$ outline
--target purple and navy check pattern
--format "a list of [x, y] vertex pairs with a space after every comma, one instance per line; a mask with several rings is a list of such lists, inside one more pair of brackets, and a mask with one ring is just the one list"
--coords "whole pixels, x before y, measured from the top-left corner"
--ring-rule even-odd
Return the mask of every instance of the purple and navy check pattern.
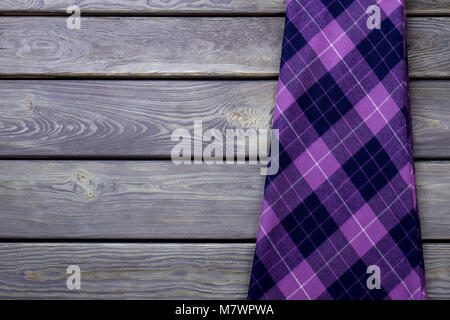
[[[275, 176], [267, 176], [260, 224], [249, 290], [249, 299], [426, 299], [421, 237], [416, 199], [405, 41], [405, 0], [288, 0], [278, 91], [272, 127], [279, 130], [280, 153], [279, 158], [280, 170]], [[367, 7], [377, 5], [381, 10], [381, 29], [369, 29]], [[370, 275], [367, 268], [374, 265], [380, 268], [381, 288], [369, 288], [367, 281]]]

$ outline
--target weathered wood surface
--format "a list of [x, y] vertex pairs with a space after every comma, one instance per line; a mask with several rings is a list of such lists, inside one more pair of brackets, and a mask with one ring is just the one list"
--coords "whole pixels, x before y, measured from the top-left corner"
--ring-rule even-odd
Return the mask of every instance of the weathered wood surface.
[[66, 29], [66, 17], [5, 17], [0, 20], [0, 48], [0, 75], [49, 75], [146, 76], [204, 76], [208, 75], [249, 76], [262, 75], [275, 76], [278, 71], [283, 31], [283, 17], [243, 18], [141, 17], [83, 17], [80, 31]]
[[[3, 17], [0, 21], [0, 76], [28, 77], [33, 76], [131, 76], [160, 77], [164, 76], [183, 77], [209, 76], [252, 77], [274, 76], [278, 75], [284, 21], [284, 17], [216, 17], [212, 18], [188, 17], [83, 17], [81, 30], [71, 30], [66, 28], [66, 17]], [[448, 49], [450, 34], [450, 18], [410, 18], [408, 25], [410, 76], [415, 77], [450, 77], [450, 67]]]
[[407, 12], [408, 14], [419, 15], [445, 15], [450, 14], [450, 0], [406, 0]]
[[433, 157], [442, 158], [450, 158], [450, 101], [449, 97], [450, 87], [450, 81], [412, 81], [410, 84], [410, 93], [411, 101], [415, 156], [429, 158]]
[[425, 269], [428, 293], [429, 299], [441, 299], [450, 300], [450, 287], [449, 283], [450, 279], [450, 245], [446, 244], [426, 244], [423, 246], [424, 251]]
[[[204, 131], [214, 127], [224, 134], [227, 128], [269, 128], [274, 104], [277, 82], [272, 80], [250, 81], [60, 81], [33, 80], [29, 81], [3, 80], [0, 85], [0, 155], [7, 156], [110, 156], [169, 157], [176, 142], [171, 142], [171, 135], [174, 130], [182, 128], [192, 131], [194, 120], [202, 120]], [[411, 95], [416, 157], [437, 158], [450, 157], [450, 108], [448, 96], [450, 81], [426, 81], [418, 80], [411, 83]]]
[[450, 57], [448, 53], [450, 42], [450, 18], [441, 18], [410, 18], [408, 22], [407, 31], [408, 55], [409, 68], [410, 76], [429, 77], [437, 78], [440, 77], [448, 77], [450, 74]]
[[0, 7], [0, 11], [13, 12], [65, 12], [70, 5], [78, 5], [83, 13], [106, 13], [110, 14], [125, 13], [152, 14], [152, 13], [165, 14], [181, 14], [185, 13], [192, 14], [212, 14], [216, 13], [225, 14], [280, 14], [285, 12], [285, 0], [230, 0], [226, 1], [208, 0], [119, 0], [112, 1], [98, 0], [44, 0], [32, 1], [2, 0]]
[[[51, 298], [65, 299], [76, 298], [83, 299], [94, 298], [105, 299], [109, 298], [122, 299], [244, 299], [247, 293], [254, 248], [254, 244], [106, 244], [102, 243], [82, 244], [78, 243], [64, 244], [47, 244], [5, 243], [0, 245], [0, 298], [5, 299], [31, 298], [38, 299]], [[428, 293], [430, 299], [450, 299], [450, 245], [442, 244], [425, 244], [424, 248]], [[67, 277], [66, 270], [68, 265], [78, 265], [81, 270], [81, 290], [68, 290], [66, 286]]]
[[227, 166], [187, 165], [176, 166], [169, 161], [46, 161], [35, 160], [31, 161], [0, 161], [0, 238], [12, 237], [39, 238], [123, 238], [127, 239], [138, 238], [247, 238], [256, 237], [256, 233], [264, 183], [256, 166], [249, 167], [244, 165]]
[[[450, 239], [450, 202], [449, 198], [450, 182], [450, 162], [422, 162], [416, 164], [419, 213], [420, 213], [422, 231], [425, 237], [436, 239]], [[440, 217], [436, 221], [434, 217]]]
[[[83, 239], [87, 238], [106, 239], [254, 239], [256, 235], [263, 193], [264, 179], [256, 165], [186, 165], [176, 166], [167, 161], [63, 161], [24, 160], [20, 161], [0, 161], [0, 238], [38, 238]], [[450, 201], [448, 197], [450, 162], [417, 162], [419, 203], [424, 239], [450, 239]]]
[[[81, 9], [83, 13], [94, 13], [113, 14], [124, 13], [147, 14], [219, 14], [283, 14], [285, 11], [285, 0], [232, 0], [226, 1], [204, 0], [119, 0], [112, 1], [98, 0], [36, 0], [32, 1], [2, 0], [0, 7], [0, 12], [30, 13], [51, 12], [65, 12], [70, 5], [78, 5]], [[447, 0], [407, 0], [407, 13], [413, 15], [450, 14], [450, 2]]]
[[5, 80], [0, 82], [0, 154], [4, 155], [125, 156], [136, 156], [169, 157], [173, 146], [179, 142], [171, 142], [171, 135], [174, 130], [182, 128], [193, 131], [194, 120], [202, 121], [204, 131], [214, 127], [224, 134], [227, 128], [270, 128], [271, 114], [275, 102], [276, 81], [69, 81], [27, 81]]

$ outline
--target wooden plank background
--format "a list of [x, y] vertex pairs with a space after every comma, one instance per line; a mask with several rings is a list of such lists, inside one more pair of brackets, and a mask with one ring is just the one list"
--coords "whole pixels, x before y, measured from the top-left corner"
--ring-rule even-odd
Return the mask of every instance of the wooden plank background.
[[[263, 194], [264, 177], [260, 175], [260, 167], [255, 165], [185, 165], [177, 166], [168, 161], [26, 161], [0, 161], [0, 238], [96, 239], [255, 239]], [[446, 195], [450, 189], [450, 162], [417, 162], [417, 168], [419, 201], [424, 239], [450, 239], [449, 199]]]
[[[205, 0], [184, 0], [174, 1], [154, 0], [150, 1], [146, 0], [117, 0], [113, 1], [97, 0], [42, 0], [32, 1], [2, 0], [0, 7], [1, 13], [45, 13], [66, 12], [67, 7], [74, 4], [79, 6], [84, 13], [111, 14], [129, 13], [142, 14], [172, 14], [176, 15], [183, 14], [227, 14], [242, 15], [283, 14], [285, 11], [285, 0], [231, 0], [227, 1]], [[450, 13], [450, 0], [406, 0], [408, 15], [441, 15]]]
[[[171, 134], [177, 127], [192, 131], [194, 120], [201, 120], [205, 131], [211, 128], [218, 128], [224, 135], [227, 128], [269, 128], [277, 84], [276, 80], [228, 81], [175, 81], [159, 80], [155, 81], [69, 80], [3, 80], [0, 87], [0, 125], [0, 156], [105, 156], [169, 158], [172, 148], [177, 143], [170, 140]], [[449, 99], [450, 81], [435, 81], [413, 80], [411, 84], [412, 110], [416, 157], [450, 158], [450, 136], [448, 132], [450, 121]]]
[[[0, 298], [27, 298], [90, 299], [99, 297], [113, 299], [123, 298], [132, 299], [245, 299], [248, 287], [248, 279], [254, 252], [254, 244], [129, 244], [116, 243], [102, 244], [55, 244], [51, 243], [29, 244], [8, 243], [0, 245], [0, 265], [2, 265], [2, 279], [0, 283]], [[450, 254], [450, 245], [446, 244], [433, 245], [425, 244], [424, 251], [427, 273], [428, 296], [432, 299], [448, 298]], [[80, 291], [69, 291], [66, 287], [66, 268], [72, 264], [79, 264], [82, 274]]]
[[[281, 46], [284, 22], [284, 17], [86, 17], [82, 19], [82, 29], [67, 30], [65, 17], [3, 17], [0, 21], [0, 77], [22, 77], [41, 76], [50, 77], [63, 76], [168, 77], [210, 77], [214, 76], [239, 77], [277, 77], [280, 62]], [[409, 19], [407, 27], [410, 76], [414, 78], [429, 78], [450, 77], [449, 55], [446, 49], [450, 40], [450, 20], [442, 17], [415, 17]]]
[[[211, 0], [148, 1], [144, 0], [45, 0], [29, 1], [3, 0], [0, 4], [0, 194], [0, 298], [136, 298], [245, 299], [264, 184], [258, 166], [244, 165], [215, 166], [199, 165], [175, 166], [168, 160], [171, 148], [170, 133], [177, 128], [191, 129], [194, 120], [203, 120], [204, 128], [268, 128], [274, 101], [283, 28], [285, 0], [233, 0], [222, 2]], [[450, 299], [450, 137], [449, 80], [450, 0], [407, 0], [409, 65], [419, 204], [429, 297], [435, 299]], [[82, 291], [68, 291], [65, 285], [68, 264], [79, 264], [82, 270]], [[66, 29], [66, 7], [79, 4], [83, 13], [81, 30]]]

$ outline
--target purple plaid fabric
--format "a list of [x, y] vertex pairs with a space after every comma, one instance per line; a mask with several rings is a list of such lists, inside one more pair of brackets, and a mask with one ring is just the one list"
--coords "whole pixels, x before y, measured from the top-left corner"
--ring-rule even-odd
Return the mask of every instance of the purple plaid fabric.
[[[249, 291], [249, 299], [426, 299], [421, 237], [416, 201], [405, 41], [405, 0], [288, 0], [279, 85], [273, 124], [280, 134], [279, 173], [266, 178], [263, 206]], [[371, 14], [366, 11], [370, 5], [377, 5], [381, 10], [381, 29], [369, 28], [367, 21]], [[375, 287], [376, 277], [380, 278], [380, 285]]]

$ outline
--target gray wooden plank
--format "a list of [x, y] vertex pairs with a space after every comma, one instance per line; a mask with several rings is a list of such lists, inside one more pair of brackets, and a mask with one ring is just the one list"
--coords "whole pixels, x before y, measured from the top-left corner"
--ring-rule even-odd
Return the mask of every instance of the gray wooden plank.
[[[165, 14], [181, 14], [185, 13], [208, 14], [283, 14], [285, 11], [285, 0], [232, 0], [228, 1], [198, 0], [160, 1], [134, 0], [117, 0], [113, 2], [102, 0], [52, 0], [30, 1], [4, 0], [0, 4], [0, 11], [20, 13], [63, 12], [71, 5], [78, 5], [84, 13], [105, 13], [109, 14], [120, 13], [150, 14], [154, 13]], [[424, 15], [435, 14], [450, 14], [450, 2], [447, 0], [406, 0], [408, 14], [420, 14]]]
[[408, 59], [410, 76], [429, 77], [448, 77], [450, 74], [450, 61], [448, 53], [450, 38], [450, 18], [438, 17], [440, 18], [410, 18], [407, 23]]
[[424, 244], [424, 255], [428, 295], [430, 299], [450, 300], [450, 288], [449, 284], [450, 278], [450, 245], [446, 244]]
[[[252, 245], [226, 244], [219, 245], [209, 244], [36, 244], [0, 244], [0, 298], [87, 298], [184, 299], [221, 299], [242, 298], [249, 279]], [[69, 291], [66, 286], [66, 268], [73, 263], [81, 268], [81, 290]]]
[[450, 0], [406, 0], [407, 9], [407, 13], [417, 15], [446, 15], [450, 13]]
[[0, 238], [22, 237], [27, 238], [68, 238], [72, 239], [87, 238], [160, 238], [255, 238], [264, 182], [257, 166], [233, 165], [228, 166], [186, 165], [176, 166], [168, 161], [49, 161], [42, 160], [21, 161], [0, 161]]
[[[421, 162], [416, 164], [417, 177], [418, 202], [422, 231], [425, 237], [429, 237], [435, 239], [439, 239], [440, 235], [447, 234], [446, 239], [450, 234], [450, 202], [448, 199], [448, 190], [450, 190], [450, 162]], [[440, 217], [436, 221], [434, 217]]]
[[[263, 195], [264, 179], [256, 165], [185, 165], [177, 166], [167, 161], [70, 161], [22, 160], [18, 161], [0, 161], [0, 238], [95, 239], [254, 239], [256, 235]], [[450, 163], [418, 162], [417, 167], [419, 205], [422, 222], [423, 239], [449, 239], [450, 233], [449, 197], [450, 181], [448, 177]]]
[[136, 156], [169, 157], [173, 146], [179, 142], [171, 142], [171, 133], [177, 129], [186, 129], [192, 132], [195, 120], [202, 121], [204, 130], [215, 128], [225, 134], [227, 128], [269, 128], [275, 99], [276, 81], [69, 81], [30, 81], [2, 80], [0, 86], [0, 155], [104, 156]]
[[[107, 299], [245, 299], [247, 291], [253, 255], [254, 244], [116, 244], [94, 243], [90, 244], [72, 243], [68, 244], [54, 243], [5, 243], [0, 245], [0, 299], [90, 299], [94, 298]], [[450, 244], [424, 244], [424, 252], [429, 299], [450, 299]], [[68, 290], [66, 286], [67, 275], [66, 270], [68, 265], [78, 265], [81, 270], [81, 290]]]
[[3, 0], [0, 6], [0, 11], [13, 12], [32, 12], [36, 13], [43, 12], [65, 12], [70, 5], [78, 5], [84, 13], [106, 13], [110, 14], [119, 13], [126, 13], [149, 14], [155, 13], [164, 14], [181, 14], [185, 13], [190, 14], [212, 14], [216, 13], [225, 14], [229, 13], [238, 14], [279, 14], [285, 12], [285, 0], [229, 0], [225, 1], [207, 0], [180, 0], [176, 1], [146, 0], [115, 0], [114, 2], [102, 0], [48, 0], [20, 2], [16, 0]]
[[[202, 120], [204, 130], [215, 128], [225, 134], [226, 129], [245, 128], [269, 128], [272, 110], [275, 102], [276, 80], [248, 81], [84, 81], [2, 80], [0, 86], [0, 156], [125, 156], [169, 157], [175, 143], [170, 140], [172, 131], [182, 128], [192, 132], [194, 120]], [[435, 158], [450, 157], [450, 109], [448, 97], [450, 81], [426, 81], [418, 80], [411, 83], [411, 94], [415, 144], [415, 153], [417, 157]]]
[[275, 76], [279, 65], [283, 27], [283, 17], [251, 18], [216, 18], [164, 17], [84, 17], [80, 30], [67, 30], [65, 17], [3, 17], [0, 21], [0, 48], [0, 75], [60, 75], [133, 76], [212, 76], [217, 75], [240, 76]]
[[[65, 17], [3, 17], [0, 21], [0, 76], [28, 77], [33, 76], [150, 76], [154, 77], [171, 76], [181, 77], [216, 76], [249, 77], [274, 76], [278, 74], [284, 19], [280, 17], [238, 17], [232, 18], [216, 17], [212, 18], [194, 17], [83, 17], [81, 30], [67, 30]], [[408, 24], [410, 73], [412, 77], [448, 77], [450, 73], [450, 65], [447, 52], [450, 33], [450, 18], [410, 18]]]
[[410, 84], [410, 92], [412, 112], [412, 116], [414, 140], [414, 153], [416, 157], [432, 158], [433, 157], [450, 157], [450, 150], [446, 150], [450, 145], [450, 101], [448, 95], [450, 91], [450, 81], [412, 81]]

